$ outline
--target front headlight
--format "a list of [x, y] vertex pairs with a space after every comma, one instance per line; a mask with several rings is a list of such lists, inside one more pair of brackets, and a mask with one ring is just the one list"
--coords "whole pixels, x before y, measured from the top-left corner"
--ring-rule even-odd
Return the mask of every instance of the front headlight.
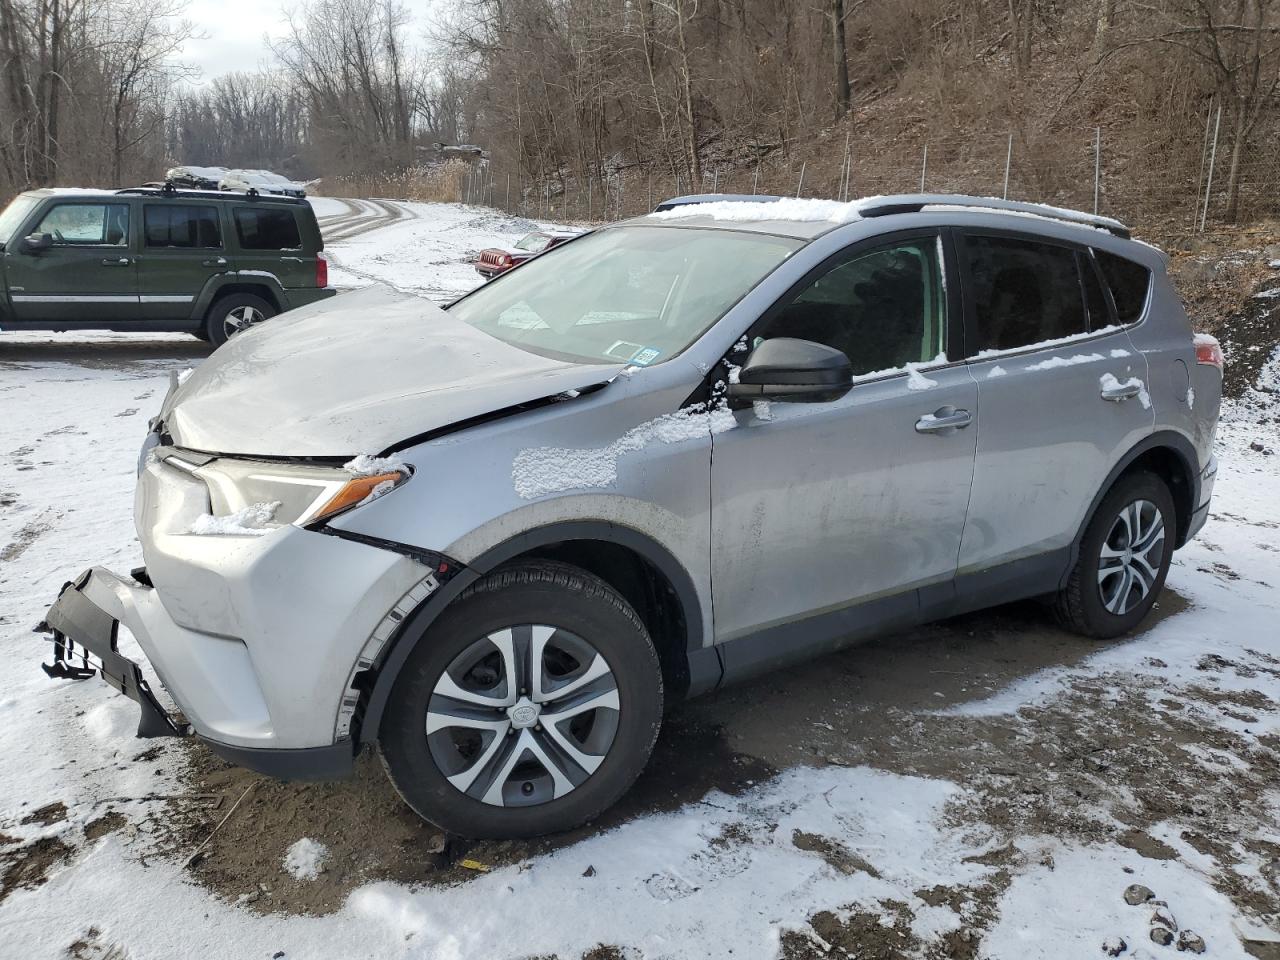
[[230, 516], [257, 505], [277, 504], [271, 517], [275, 523], [307, 526], [320, 523], [390, 492], [406, 482], [412, 474], [412, 467], [397, 460], [378, 460], [366, 457], [358, 458], [339, 468], [301, 464], [288, 464], [220, 458], [201, 464], [192, 463], [176, 453], [164, 458], [166, 463], [179, 468], [204, 482], [209, 490], [211, 514], [216, 517]]

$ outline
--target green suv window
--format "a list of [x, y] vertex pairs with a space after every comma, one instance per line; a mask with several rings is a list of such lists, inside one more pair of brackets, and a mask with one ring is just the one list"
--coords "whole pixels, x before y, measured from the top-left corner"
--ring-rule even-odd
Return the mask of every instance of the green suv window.
[[247, 250], [280, 250], [301, 248], [302, 243], [297, 223], [291, 209], [257, 209], [235, 209], [234, 214], [237, 233], [241, 248]]
[[171, 248], [200, 248], [205, 249], [220, 248], [222, 244], [218, 213], [216, 208], [208, 206], [158, 205], [145, 205], [143, 213], [145, 242], [148, 247]]
[[66, 203], [53, 206], [42, 220], [34, 232], [38, 234], [51, 234], [56, 245], [128, 246], [129, 206], [124, 204], [78, 203]]

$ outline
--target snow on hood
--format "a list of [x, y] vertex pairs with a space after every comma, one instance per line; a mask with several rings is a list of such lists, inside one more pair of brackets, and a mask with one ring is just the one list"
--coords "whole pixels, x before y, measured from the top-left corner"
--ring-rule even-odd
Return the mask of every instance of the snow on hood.
[[332, 457], [347, 460], [359, 452], [383, 451], [411, 437], [508, 407], [596, 384], [615, 376], [623, 364], [579, 364], [544, 358], [509, 345], [456, 320], [429, 301], [376, 285], [279, 316], [221, 346], [169, 394], [161, 416], [175, 444], [204, 452], [254, 456]]

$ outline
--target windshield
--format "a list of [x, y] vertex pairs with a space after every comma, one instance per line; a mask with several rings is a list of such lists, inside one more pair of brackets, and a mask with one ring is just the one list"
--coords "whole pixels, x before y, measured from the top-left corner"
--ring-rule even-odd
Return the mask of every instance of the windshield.
[[0, 244], [6, 243], [38, 201], [33, 197], [20, 195], [11, 202], [0, 214]]
[[801, 245], [801, 241], [755, 233], [710, 229], [631, 226], [605, 229], [565, 244], [486, 284], [449, 308], [451, 315], [503, 341], [538, 354], [578, 362], [626, 362], [644, 365], [665, 361], [684, 350], [751, 289]]
[[549, 242], [550, 238], [540, 234], [530, 234], [525, 237], [515, 245], [515, 249], [525, 251], [537, 252], [543, 250]]

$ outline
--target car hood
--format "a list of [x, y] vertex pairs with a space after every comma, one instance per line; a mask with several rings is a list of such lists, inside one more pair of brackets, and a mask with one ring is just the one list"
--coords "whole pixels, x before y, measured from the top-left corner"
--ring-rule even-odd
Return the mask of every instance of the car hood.
[[160, 415], [166, 431], [176, 445], [199, 451], [245, 456], [342, 458], [383, 452], [410, 438], [514, 407], [612, 379], [624, 365], [571, 363], [542, 357], [506, 344], [456, 319], [426, 300], [378, 285], [284, 314], [228, 341], [171, 390]]

